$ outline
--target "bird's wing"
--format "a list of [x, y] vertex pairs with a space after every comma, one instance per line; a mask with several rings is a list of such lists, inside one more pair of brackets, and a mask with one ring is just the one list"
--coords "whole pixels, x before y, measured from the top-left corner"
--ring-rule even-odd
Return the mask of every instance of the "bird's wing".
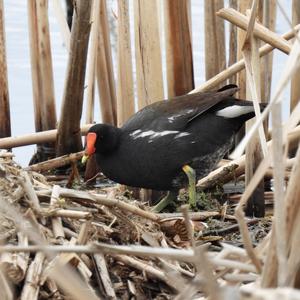
[[170, 130], [179, 130], [185, 127], [190, 122], [195, 119], [220, 102], [233, 95], [239, 88], [229, 88], [218, 92], [194, 93], [181, 96], [168, 100], [159, 101], [145, 107], [134, 115], [123, 125], [122, 129], [128, 131], [134, 131], [139, 129], [144, 130], [153, 130], [157, 131]]

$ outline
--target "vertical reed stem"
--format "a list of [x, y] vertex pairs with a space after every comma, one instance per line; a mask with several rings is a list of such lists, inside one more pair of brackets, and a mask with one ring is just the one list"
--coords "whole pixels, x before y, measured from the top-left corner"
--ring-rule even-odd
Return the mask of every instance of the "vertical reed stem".
[[57, 156], [80, 151], [82, 147], [80, 129], [80, 122], [82, 111], [84, 88], [84, 83], [86, 67], [86, 63], [90, 29], [90, 17], [92, 1], [79, 0], [81, 1], [77, 1], [77, 8], [75, 11], [71, 35], [70, 51], [68, 63], [62, 107], [61, 117], [58, 130], [57, 143]]
[[139, 109], [155, 101], [162, 100], [164, 97], [162, 71], [162, 67], [161, 50], [158, 25], [157, 1], [137, 0], [134, 3], [135, 36], [135, 45], [136, 65], [137, 83], [138, 105]]
[[3, 0], [0, 0], [0, 87], [1, 85], [0, 94], [0, 138], [11, 136], [10, 112], [9, 97], [8, 85], [7, 70], [6, 52], [5, 33], [4, 10], [3, 4]]
[[224, 20], [216, 16], [217, 11], [224, 7], [224, 0], [213, 0], [209, 1], [205, 1], [204, 4], [205, 30], [205, 59], [206, 81], [226, 68], [225, 40], [224, 25]]
[[100, 25], [98, 35], [97, 63], [96, 71], [97, 73], [98, 88], [100, 96], [100, 103], [102, 115], [102, 122], [117, 125], [117, 120], [116, 94], [112, 60], [111, 47], [109, 35], [109, 28], [106, 3], [106, 0], [100, 0]]
[[[293, 109], [299, 101], [300, 97], [300, 83], [299, 85], [300, 79], [300, 67], [298, 67], [292, 78], [291, 85], [291, 92], [290, 107], [290, 111], [294, 110]], [[300, 4], [298, 0], [293, 0], [292, 5], [292, 22], [293, 26], [300, 23]]]
[[[36, 131], [42, 131], [56, 128], [56, 113], [54, 91], [54, 86], [51, 51], [49, 26], [48, 19], [48, 0], [28, 0], [29, 25], [30, 45], [32, 76], [33, 95], [34, 99], [35, 123]], [[47, 159], [53, 155], [54, 149], [54, 144], [43, 144], [41, 149], [37, 152], [42, 155], [41, 157], [37, 156], [37, 160], [39, 161]], [[50, 148], [47, 154], [46, 148]]]
[[165, 27], [166, 43], [167, 78], [168, 90], [168, 97], [179, 96], [187, 93], [194, 88], [193, 67], [191, 31], [190, 32], [191, 26], [190, 25], [191, 21], [189, 17], [190, 4], [190, 0], [164, 0], [164, 5]]
[[119, 0], [118, 3], [118, 77], [117, 92], [118, 126], [122, 126], [125, 121], [132, 115], [134, 114], [134, 94], [133, 85], [132, 62], [130, 30], [128, 0]]

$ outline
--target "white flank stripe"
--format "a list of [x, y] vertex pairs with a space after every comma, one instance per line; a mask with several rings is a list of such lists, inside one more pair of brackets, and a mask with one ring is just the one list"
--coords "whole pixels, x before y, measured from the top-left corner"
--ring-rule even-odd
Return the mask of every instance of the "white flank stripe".
[[223, 109], [216, 112], [216, 115], [219, 116], [227, 118], [235, 118], [240, 116], [254, 111], [254, 107], [252, 106], [246, 106], [232, 105], [234, 106], [227, 107]]
[[178, 134], [180, 132], [178, 131], [166, 131], [156, 132], [152, 130], [146, 131], [137, 130], [130, 134], [131, 137], [132, 135], [133, 139], [135, 139], [147, 137], [151, 137], [149, 138], [151, 139], [159, 137], [162, 137], [166, 135], [174, 134]]
[[175, 139], [186, 136], [190, 135], [191, 134], [187, 132], [183, 132], [178, 134], [175, 136]]

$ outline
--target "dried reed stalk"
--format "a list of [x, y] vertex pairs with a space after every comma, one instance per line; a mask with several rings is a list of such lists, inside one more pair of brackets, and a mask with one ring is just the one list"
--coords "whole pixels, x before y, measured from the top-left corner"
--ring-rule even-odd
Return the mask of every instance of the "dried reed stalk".
[[[283, 98], [281, 96], [283, 92], [284, 88], [290, 79], [298, 64], [300, 57], [300, 44], [296, 38], [296, 42], [294, 42], [290, 55], [289, 55], [284, 69], [283, 70], [281, 77], [276, 87], [275, 93], [268, 106], [264, 110], [260, 117], [257, 118], [251, 129], [239, 145], [231, 156], [233, 158], [241, 156], [244, 150], [246, 145], [255, 133], [266, 117], [275, 104], [281, 102]], [[296, 124], [292, 125], [296, 127]], [[289, 132], [287, 131], [285, 135]], [[291, 121], [291, 118], [288, 120]]]
[[134, 11], [135, 33], [135, 48], [136, 64], [137, 84], [138, 106], [139, 109], [155, 101], [162, 100], [164, 97], [162, 71], [162, 67], [161, 50], [158, 26], [158, 18], [157, 1], [138, 0], [134, 2]]
[[[61, 217], [52, 217], [51, 220], [52, 226], [52, 230], [55, 238], [58, 239], [65, 238], [65, 236], [63, 228], [62, 221]], [[59, 203], [60, 191], [60, 186], [56, 185], [54, 185], [52, 189], [52, 192], [50, 200], [50, 205], [52, 209], [56, 208], [58, 201]]]
[[104, 255], [100, 253], [101, 254], [97, 254], [93, 255], [95, 266], [96, 266], [97, 274], [99, 274], [99, 277], [106, 293], [106, 296], [110, 298], [108, 299], [117, 299], [109, 274], [107, 267], [106, 262]]
[[[82, 254], [80, 253], [93, 254], [97, 253], [110, 254], [120, 254], [140, 256], [147, 257], [157, 257], [166, 258], [172, 260], [184, 261], [193, 263], [195, 259], [194, 256], [194, 251], [183, 249], [185, 250], [179, 249], [167, 248], [151, 247], [135, 245], [127, 245], [129, 246], [119, 245], [119, 246], [102, 243], [94, 243], [90, 245], [76, 245], [72, 246], [68, 245], [57, 246], [49, 245], [30, 245], [26, 247], [6, 245], [7, 246], [0, 246], [0, 253], [7, 252], [37, 252], [42, 251], [48, 253], [75, 253]], [[236, 267], [245, 271], [255, 272], [254, 267], [250, 265], [241, 263], [237, 263], [235, 267], [235, 264], [230, 267], [234, 268]], [[229, 260], [222, 260], [215, 262], [216, 266], [220, 261], [220, 265], [225, 266], [230, 266], [230, 262]]]
[[[271, 93], [272, 71], [273, 67], [273, 52], [271, 52], [271, 53], [265, 56], [262, 61], [261, 66], [261, 88], [262, 102], [268, 102], [270, 101]], [[264, 5], [263, 14], [263, 25], [272, 31], [275, 32], [276, 19], [276, 10], [277, 6], [276, 4], [276, 0], [264, 0], [263, 5]], [[265, 128], [267, 128], [267, 121], [265, 124]]]
[[1, 0], [0, 3], [0, 75], [1, 73], [0, 80], [1, 91], [0, 94], [0, 138], [9, 136], [11, 135], [10, 114], [9, 93], [8, 88], [7, 67], [6, 54], [5, 31], [4, 13], [3, 0]]
[[93, 1], [91, 21], [91, 32], [89, 49], [88, 56], [88, 64], [87, 69], [88, 71], [87, 76], [86, 105], [86, 123], [93, 123], [94, 119], [94, 108], [95, 86], [95, 72], [96, 58], [98, 39], [99, 24], [100, 22], [99, 17], [100, 19], [100, 1]]
[[102, 121], [105, 123], [116, 125], [117, 123], [116, 93], [114, 77], [112, 61], [111, 47], [109, 33], [109, 28], [106, 3], [106, 0], [100, 0], [100, 15], [99, 17], [100, 25], [98, 33], [98, 41], [97, 56], [96, 60], [97, 62], [96, 73], [97, 77], [98, 89], [100, 96], [100, 104], [102, 116]]
[[10, 283], [4, 275], [0, 268], [0, 282], [1, 296], [3, 300], [11, 300], [15, 299], [14, 294], [14, 290]]
[[122, 262], [125, 264], [135, 268], [141, 271], [146, 273], [149, 277], [156, 279], [158, 279], [164, 282], [178, 291], [177, 289], [177, 285], [173, 282], [168, 280], [167, 276], [166, 276], [165, 272], [142, 261], [132, 257], [125, 255], [114, 255], [114, 256], [117, 260]]
[[[29, 255], [26, 253], [2, 253], [0, 260], [0, 267], [10, 281], [11, 282], [16, 285], [20, 283], [24, 278], [26, 274], [28, 266], [29, 259]], [[22, 247], [24, 247], [28, 246], [28, 239], [22, 233], [18, 233], [18, 245]]]
[[[240, 89], [238, 93], [239, 98], [242, 99], [246, 99], [246, 75], [245, 71], [242, 70], [241, 72], [237, 73], [237, 83]], [[241, 60], [243, 57], [242, 51], [242, 47], [243, 47], [246, 35], [246, 32], [237, 27], [237, 60]], [[252, 1], [248, 0], [242, 1], [243, 0], [238, 0], [238, 9], [240, 13], [244, 15], [247, 12], [245, 11], [251, 7], [251, 5]], [[240, 139], [240, 135], [244, 135], [245, 131], [244, 127], [240, 132], [239, 135], [238, 139]], [[219, 13], [220, 11], [217, 14], [218, 16], [223, 18]], [[235, 25], [237, 25], [232, 22], [229, 23]]]
[[[230, 66], [236, 63], [237, 61], [237, 30], [236, 26], [231, 23], [229, 25], [229, 51], [228, 66]], [[229, 7], [233, 8], [233, 9], [237, 10], [238, 2], [238, 0], [230, 0], [229, 3]], [[234, 74], [229, 80], [229, 82], [235, 84], [236, 82], [236, 77]]]
[[61, 116], [58, 129], [56, 154], [59, 156], [70, 153], [78, 152], [82, 149], [82, 145], [80, 131], [80, 122], [82, 110], [84, 88], [85, 70], [87, 55], [90, 27], [90, 18], [92, 1], [79, 0], [75, 10], [75, 17], [72, 27], [69, 58], [68, 63], [62, 107]]
[[[193, 68], [192, 45], [191, 20], [189, 15], [190, 5], [190, 0], [168, 0], [163, 2], [164, 8], [164, 19], [166, 42], [166, 58], [167, 74], [168, 98], [185, 94], [194, 88]], [[225, 52], [222, 51], [222, 39], [221, 42], [221, 46], [218, 42], [218, 47], [213, 49], [218, 49], [221, 58], [220, 65], [222, 70], [225, 66]], [[223, 35], [224, 33], [224, 27], [223, 29]], [[218, 64], [218, 70], [220, 69]]]
[[[291, 50], [291, 45], [284, 39], [262, 25], [256, 22], [254, 28], [253, 32], [254, 36], [269, 44], [287, 54], [289, 54]], [[244, 30], [247, 30], [248, 22], [248, 18], [243, 14], [238, 12], [231, 8], [225, 8], [218, 11], [217, 15], [223, 18], [236, 25]]]
[[27, 195], [30, 205], [36, 212], [40, 212], [41, 209], [40, 206], [39, 200], [35, 191], [31, 183], [28, 173], [24, 171], [20, 171], [20, 183], [22, 186], [24, 190]]
[[[246, 99], [252, 99], [256, 116], [261, 116], [259, 102], [261, 102], [260, 74], [260, 63], [258, 51], [258, 47], [259, 41], [253, 36], [253, 32], [255, 20], [258, 10], [258, 1], [253, 1], [250, 19], [243, 48], [243, 55], [245, 60], [246, 72], [246, 77], [247, 81], [246, 86]], [[259, 131], [259, 135], [254, 136], [251, 141], [247, 146], [246, 151], [246, 164], [245, 168], [246, 180], [246, 185], [249, 183], [264, 154], [267, 155], [267, 146], [263, 126], [260, 126]], [[263, 217], [265, 213], [264, 200], [264, 182], [262, 180], [256, 189], [247, 205], [246, 214], [250, 216]], [[254, 121], [252, 119], [246, 123], [246, 130], [250, 128]]]
[[67, 21], [65, 17], [64, 12], [61, 1], [59, 0], [52, 0], [52, 4], [54, 12], [55, 15], [61, 32], [64, 44], [68, 52], [70, 51], [70, 29], [69, 29]]
[[[291, 81], [291, 94], [290, 107], [290, 111], [292, 111], [298, 102], [300, 98], [300, 89], [299, 85], [300, 77], [300, 67], [299, 65], [297, 69], [295, 72]], [[297, 0], [293, 0], [292, 3], [292, 22], [293, 26], [294, 26], [300, 23], [300, 6], [298, 1]]]
[[42, 131], [56, 128], [56, 122], [57, 124], [56, 115], [54, 89], [54, 85], [51, 53], [50, 36], [48, 18], [48, 1], [42, 0], [32, 1], [34, 0], [28, 0], [29, 27], [30, 41], [31, 64], [32, 70], [32, 83], [34, 100], [35, 116], [35, 123], [36, 131]]
[[[238, 177], [244, 173], [245, 169], [245, 157], [244, 155], [218, 168], [205, 177], [199, 180], [197, 184], [200, 188], [207, 188], [215, 184], [219, 181], [222, 181], [222, 183], [226, 183], [235, 177]], [[298, 143], [300, 135], [300, 126], [298, 126], [288, 133], [288, 143], [293, 144]], [[269, 148], [272, 142], [271, 141], [267, 142]]]
[[[57, 129], [52, 129], [54, 130], [49, 130], [30, 134], [14, 137], [9, 137], [0, 139], [0, 149], [12, 148], [34, 144], [38, 144], [48, 142], [54, 142], [57, 136]], [[81, 129], [80, 130], [82, 135], [86, 134], [88, 130], [93, 124], [86, 124], [88, 125], [83, 125]]]
[[27, 275], [26, 276], [25, 283], [23, 287], [20, 299], [23, 300], [35, 300], [39, 298], [40, 283], [40, 279], [43, 269], [45, 257], [44, 253], [38, 252], [35, 256], [34, 260], [33, 260], [28, 269]]
[[72, 190], [73, 189], [68, 189], [62, 188], [61, 191], [61, 196], [68, 197], [76, 198], [85, 199], [92, 201], [95, 203], [105, 205], [109, 207], [117, 207], [122, 210], [125, 211], [132, 213], [151, 220], [156, 222], [160, 222], [160, 217], [156, 214], [149, 211], [143, 210], [135, 206], [116, 199], [110, 199], [105, 196], [94, 194], [88, 192]]
[[[241, 59], [236, 63], [229, 67], [212, 78], [199, 86], [192, 91], [190, 92], [193, 93], [200, 92], [204, 92], [213, 89], [225, 80], [236, 74], [245, 68], [245, 63], [243, 59]], [[291, 30], [281, 36], [287, 40], [288, 40], [294, 37], [296, 32], [298, 32], [300, 28], [300, 25], [297, 25]], [[269, 45], [265, 45], [261, 47], [260, 46], [259, 53], [260, 57], [262, 57], [266, 55], [272, 51], [275, 48]]]
[[[224, 21], [216, 16], [216, 12], [224, 7], [224, 0], [212, 0], [210, 1], [205, 1], [204, 4], [205, 31], [205, 68], [206, 80], [211, 78], [226, 68], [225, 40], [224, 25]], [[211, 50], [214, 49], [214, 51]]]
[[48, 171], [52, 169], [58, 168], [63, 166], [68, 165], [81, 159], [84, 153], [84, 151], [80, 151], [80, 152], [66, 155], [52, 159], [48, 160], [47, 161], [31, 165], [23, 169], [26, 171], [43, 172]]
[[276, 248], [278, 263], [278, 271], [277, 278], [279, 287], [283, 287], [286, 283], [288, 270], [287, 265], [287, 258], [288, 254], [287, 243], [286, 220], [286, 213], [284, 199], [284, 172], [285, 166], [284, 164], [286, 153], [284, 153], [283, 137], [282, 122], [282, 112], [281, 103], [276, 103], [272, 109], [272, 141], [274, 177], [274, 209], [276, 242]]
[[130, 30], [128, 0], [119, 0], [118, 3], [118, 51], [118, 64], [117, 99], [117, 105], [118, 127], [122, 126], [126, 120], [128, 120], [130, 116], [134, 114], [135, 110], [134, 103], [134, 97], [132, 61]]

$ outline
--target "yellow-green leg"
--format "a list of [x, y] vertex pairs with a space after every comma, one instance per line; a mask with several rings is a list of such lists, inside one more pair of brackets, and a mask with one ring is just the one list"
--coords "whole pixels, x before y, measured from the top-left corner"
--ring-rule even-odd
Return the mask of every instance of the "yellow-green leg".
[[182, 167], [182, 168], [186, 175], [187, 175], [189, 183], [188, 189], [189, 195], [189, 204], [190, 208], [195, 208], [196, 206], [196, 173], [194, 169], [187, 165], [186, 165]]
[[152, 208], [152, 211], [158, 213], [162, 211], [162, 210], [177, 199], [177, 192], [171, 191], [169, 191], [165, 197], [158, 203]]

